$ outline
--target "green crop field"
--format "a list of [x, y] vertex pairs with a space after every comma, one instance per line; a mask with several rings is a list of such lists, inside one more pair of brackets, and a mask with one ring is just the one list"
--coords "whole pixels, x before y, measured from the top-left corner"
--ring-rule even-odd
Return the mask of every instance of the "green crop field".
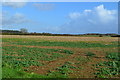
[[5, 78], [119, 78], [120, 76], [120, 65], [119, 61], [120, 61], [118, 48], [120, 47], [118, 43], [118, 38], [116, 37], [70, 37], [49, 36], [26, 36], [4, 35], [2, 39], [2, 77]]

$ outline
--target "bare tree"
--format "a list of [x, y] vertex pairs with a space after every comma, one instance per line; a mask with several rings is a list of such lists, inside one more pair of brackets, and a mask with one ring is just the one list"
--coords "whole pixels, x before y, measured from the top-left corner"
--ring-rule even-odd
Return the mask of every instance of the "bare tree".
[[26, 28], [22, 28], [19, 30], [23, 33], [28, 33], [28, 30]]

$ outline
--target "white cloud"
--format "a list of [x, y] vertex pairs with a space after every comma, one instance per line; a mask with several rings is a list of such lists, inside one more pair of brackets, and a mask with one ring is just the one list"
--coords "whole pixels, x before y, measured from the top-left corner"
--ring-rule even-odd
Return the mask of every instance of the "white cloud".
[[2, 19], [2, 13], [0, 13], [0, 22]]
[[24, 15], [20, 13], [17, 13], [11, 17], [11, 20], [16, 24], [23, 23], [28, 21], [30, 21], [26, 19]]
[[42, 4], [44, 3], [34, 3], [33, 6], [40, 10], [50, 10], [54, 9], [55, 4], [54, 6], [54, 4], [46, 3]]
[[93, 11], [91, 10], [86, 9], [86, 10], [83, 11], [86, 12], [88, 12], [86, 13]]
[[3, 1], [2, 5], [5, 6], [11, 7], [14, 8], [20, 8], [26, 5], [28, 0], [3, 0]]
[[96, 7], [92, 10], [87, 10], [87, 9], [80, 13], [81, 12], [74, 12], [69, 14], [69, 18], [72, 19], [84, 18], [88, 18], [88, 17], [92, 16], [91, 19], [95, 19], [93, 18], [97, 19], [94, 21], [98, 20], [104, 23], [106, 23], [116, 19], [116, 17], [117, 11], [115, 10], [108, 10], [104, 8], [104, 5], [101, 5]]
[[30, 0], [2, 0], [2, 2], [28, 2]]
[[[19, 13], [15, 13], [15, 14], [11, 16], [11, 15], [8, 14], [10, 13], [4, 13], [2, 16], [2, 25], [5, 26], [14, 25], [18, 24], [22, 24], [30, 22], [30, 20], [26, 18], [23, 14]], [[6, 16], [6, 14], [7, 14], [7, 15]]]
[[117, 10], [109, 10], [104, 7], [104, 5], [100, 5], [90, 10], [87, 10], [87, 9], [82, 12], [73, 12], [69, 14], [68, 15], [70, 19], [70, 22], [66, 23], [65, 24], [60, 27], [62, 27], [61, 31], [64, 30], [64, 32], [69, 33], [69, 32], [72, 33], [72, 32], [75, 33], [73, 32], [79, 33], [94, 32], [105, 32], [103, 33], [108, 32], [114, 32], [116, 31], [117, 33], [118, 29], [118, 27], [117, 23], [118, 25], [117, 21], [118, 21], [117, 17], [118, 13], [117, 15]]
[[106, 23], [115, 19], [117, 17], [113, 16], [117, 14], [117, 11], [115, 10], [108, 10], [104, 8], [104, 5], [99, 5], [101, 6], [97, 6], [95, 9], [95, 11], [97, 15], [101, 21], [101, 22]]
[[74, 13], [70, 13], [69, 16], [70, 19], [75, 19], [79, 18], [81, 14], [78, 12], [72, 12]]

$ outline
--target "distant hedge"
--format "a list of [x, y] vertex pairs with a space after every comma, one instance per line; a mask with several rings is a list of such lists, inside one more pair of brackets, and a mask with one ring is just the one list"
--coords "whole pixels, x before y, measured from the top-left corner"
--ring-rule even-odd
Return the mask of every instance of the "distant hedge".
[[80, 34], [59, 34], [45, 33], [35, 33], [37, 32], [31, 33], [22, 33], [21, 31], [13, 30], [0, 30], [0, 33], [3, 35], [38, 35], [51, 36], [80, 36], [93, 37], [102, 37], [107, 36], [116, 37], [120, 37], [120, 35], [116, 34], [104, 34], [94, 33]]

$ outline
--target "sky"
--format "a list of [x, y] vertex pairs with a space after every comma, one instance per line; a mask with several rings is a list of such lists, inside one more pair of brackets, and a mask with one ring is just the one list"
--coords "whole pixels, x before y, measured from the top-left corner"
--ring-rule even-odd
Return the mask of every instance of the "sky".
[[19, 30], [22, 28], [26, 28], [29, 32], [41, 32], [39, 33], [45, 32], [49, 33], [66, 34], [75, 34], [94, 33], [118, 33], [118, 3], [116, 2], [4, 2], [2, 5], [2, 29], [6, 29]]

